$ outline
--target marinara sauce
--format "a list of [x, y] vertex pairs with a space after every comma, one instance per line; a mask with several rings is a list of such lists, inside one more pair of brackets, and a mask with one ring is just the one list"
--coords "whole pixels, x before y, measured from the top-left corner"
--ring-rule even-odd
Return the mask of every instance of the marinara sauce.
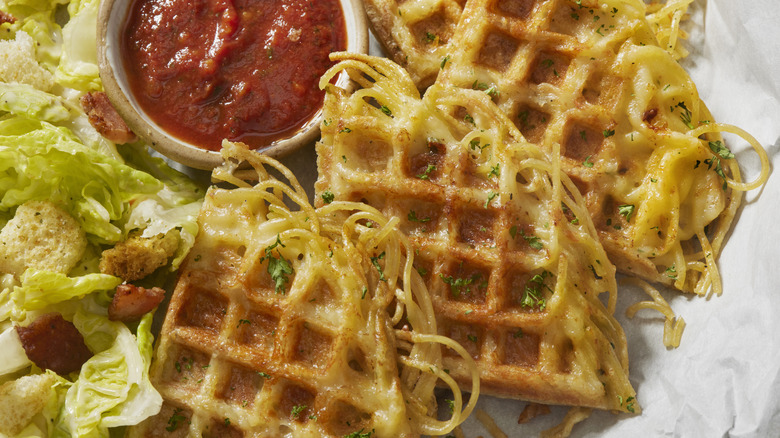
[[219, 150], [223, 138], [243, 142], [256, 149], [261, 149], [275, 140], [289, 135], [304, 125], [321, 107], [324, 95], [318, 86], [319, 77], [333, 64], [328, 58], [330, 52], [344, 50], [346, 46], [346, 33], [343, 13], [337, 0], [134, 0], [123, 35], [123, 57], [131, 89], [141, 108], [164, 129], [174, 136], [207, 149]]

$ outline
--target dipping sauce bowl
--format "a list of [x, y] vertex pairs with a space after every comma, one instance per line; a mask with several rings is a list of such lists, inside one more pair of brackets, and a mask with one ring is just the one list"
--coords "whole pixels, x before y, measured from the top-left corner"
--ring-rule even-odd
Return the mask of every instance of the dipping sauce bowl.
[[[135, 134], [168, 158], [194, 168], [210, 170], [221, 163], [220, 146], [223, 139], [242, 142], [267, 155], [281, 157], [317, 139], [322, 118], [323, 93], [318, 86], [319, 78], [332, 63], [326, 58], [330, 52], [343, 50], [356, 53], [368, 53], [367, 24], [360, 0], [103, 0], [100, 6], [98, 18], [98, 63], [105, 92], [115, 108]], [[339, 86], [346, 87], [350, 79], [344, 73], [336, 79]]]

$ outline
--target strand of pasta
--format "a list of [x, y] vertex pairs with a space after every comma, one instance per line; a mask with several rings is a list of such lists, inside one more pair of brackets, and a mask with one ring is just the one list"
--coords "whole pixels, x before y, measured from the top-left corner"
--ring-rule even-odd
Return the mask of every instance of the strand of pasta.
[[494, 438], [509, 438], [499, 427], [496, 423], [494, 419], [485, 411], [481, 409], [476, 409], [475, 416], [477, 419]]
[[[435, 318], [429, 317], [434, 313], [424, 284], [419, 277], [416, 282], [411, 281], [412, 258], [407, 258], [404, 264], [403, 284], [412, 286], [395, 290], [399, 305], [396, 309], [396, 313], [405, 314], [410, 324], [415, 328], [415, 332], [436, 333]], [[439, 376], [432, 376], [421, 373], [416, 368], [407, 366], [401, 372], [403, 381], [407, 383], [408, 395], [413, 398], [410, 407], [418, 407], [410, 412], [424, 423], [428, 425], [428, 412], [431, 406], [426, 402], [426, 398], [433, 402], [432, 394]], [[387, 221], [377, 213], [369, 215], [362, 212], [351, 216], [349, 222], [355, 224], [360, 220], [371, 220], [384, 225], [375, 231], [370, 239], [365, 239], [370, 247], [385, 237], [400, 241], [408, 255], [413, 251], [405, 236], [388, 234], [387, 230], [394, 230], [398, 222], [397, 217]], [[430, 368], [441, 362], [440, 349], [434, 346], [422, 346], [414, 341], [409, 349], [409, 358], [414, 358], [420, 363], [426, 364]], [[395, 257], [400, 255], [399, 251], [385, 252], [385, 266], [391, 268], [384, 270], [385, 280], [392, 285], [399, 272], [394, 268], [402, 263]], [[449, 423], [437, 423], [426, 426], [426, 430], [445, 433], [451, 429], [450, 423], [459, 424], [462, 416], [459, 411], [451, 419]], [[426, 303], [427, 299], [427, 311], [422, 311], [415, 301]], [[400, 317], [394, 317], [394, 324], [398, 323]], [[416, 293], [418, 288], [423, 288], [422, 293]], [[365, 233], [362, 237], [373, 233]], [[403, 356], [400, 361], [404, 363]]]
[[679, 27], [686, 14], [688, 7], [694, 0], [670, 0], [662, 4], [655, 2], [647, 6], [649, 12], [646, 16], [648, 22], [654, 25], [656, 37], [660, 45], [676, 59], [678, 60], [687, 56], [689, 52], [684, 48], [678, 45], [678, 39], [683, 38], [687, 38], [688, 34]]
[[575, 407], [571, 407], [560, 424], [550, 429], [544, 431], [540, 434], [541, 438], [561, 438], [568, 437], [571, 433], [572, 428], [578, 423], [584, 420], [590, 416], [592, 412], [592, 408]]
[[472, 390], [470, 394], [468, 403], [464, 407], [462, 394], [456, 381], [440, 366], [432, 366], [428, 363], [409, 357], [399, 356], [399, 361], [405, 365], [413, 367], [425, 373], [431, 373], [446, 384], [452, 392], [454, 397], [453, 416], [448, 420], [443, 422], [430, 416], [426, 417], [424, 433], [435, 434], [444, 434], [449, 432], [465, 420], [471, 413], [475, 409], [479, 394], [479, 372], [470, 354], [458, 343], [451, 339], [444, 336], [418, 333], [413, 332], [410, 339], [415, 343], [427, 343], [440, 344], [453, 350], [464, 359], [472, 378]]
[[[387, 95], [394, 96], [407, 95], [416, 90], [411, 82], [381, 80], [387, 77], [402, 77], [394, 64], [384, 65], [380, 62], [368, 64], [367, 59], [350, 59], [339, 64], [324, 76], [335, 75], [340, 69], [348, 69], [350, 76], [366, 88], [357, 91], [350, 96], [350, 103], [356, 104], [352, 111], [370, 106], [369, 111], [378, 111], [374, 105], [366, 105], [372, 100], [382, 102], [386, 101]], [[419, 330], [418, 326], [425, 325], [423, 332], [436, 333], [435, 317], [419, 318], [423, 313], [431, 315], [433, 310], [429, 295], [424, 289], [425, 285], [418, 273], [412, 271], [411, 257], [408, 257], [404, 272], [404, 285], [415, 285], [412, 289], [420, 292], [414, 294], [408, 289], [397, 292], [398, 302], [405, 302], [407, 320], [415, 327], [415, 337]], [[430, 365], [432, 363], [440, 363], [440, 352], [429, 349], [418, 349], [415, 341], [408, 357], [400, 356], [399, 361], [407, 366], [402, 372], [404, 380], [414, 382], [412, 392], [419, 393], [420, 388], [433, 388], [437, 380], [448, 381], [451, 377], [435, 372], [434, 379], [425, 376], [428, 371], [437, 368]], [[446, 423], [434, 423], [428, 425], [428, 432], [442, 432], [449, 431], [467, 417], [470, 412], [460, 412], [461, 408], [460, 404], [455, 405], [452, 418]], [[475, 403], [478, 395], [478, 373], [475, 366], [471, 360], [473, 384], [471, 403]], [[454, 343], [450, 339], [436, 335], [433, 339], [436, 343]], [[402, 314], [398, 305], [393, 320], [398, 323]], [[472, 359], [461, 347], [458, 351], [466, 360]], [[426, 312], [419, 312], [418, 304], [426, 308]], [[409, 368], [418, 370], [424, 373], [412, 373]], [[407, 255], [412, 253], [411, 247], [407, 245]], [[399, 331], [400, 338], [409, 332]], [[428, 418], [417, 413], [418, 418]], [[453, 386], [453, 391], [457, 393], [457, 386]], [[455, 385], [454, 380], [450, 386]]]
[[676, 348], [680, 346], [681, 337], [685, 327], [685, 320], [681, 317], [677, 317], [668, 302], [664, 300], [659, 291], [646, 282], [636, 278], [626, 278], [620, 283], [627, 283], [635, 285], [639, 287], [652, 298], [652, 301], [641, 301], [633, 304], [626, 309], [626, 317], [633, 318], [637, 311], [644, 309], [650, 309], [658, 311], [665, 317], [663, 342], [666, 347]]
[[745, 140], [754, 150], [760, 159], [761, 169], [759, 174], [753, 182], [745, 183], [740, 181], [740, 175], [738, 167], [734, 160], [726, 161], [733, 175], [733, 179], [727, 179], [726, 181], [729, 187], [735, 190], [742, 191], [748, 191], [756, 189], [764, 185], [768, 179], [769, 175], [770, 167], [769, 159], [765, 149], [753, 136], [743, 129], [733, 125], [721, 123], [710, 123], [699, 126], [686, 134], [694, 138], [698, 138], [709, 133], [721, 133], [725, 132], [737, 135]]

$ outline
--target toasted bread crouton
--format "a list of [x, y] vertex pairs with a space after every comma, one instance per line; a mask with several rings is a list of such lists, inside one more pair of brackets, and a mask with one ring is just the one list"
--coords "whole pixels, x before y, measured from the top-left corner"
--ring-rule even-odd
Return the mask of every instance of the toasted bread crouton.
[[4, 383], [0, 387], [0, 435], [14, 436], [24, 429], [32, 420], [35, 415], [42, 411], [50, 397], [55, 380], [54, 376], [50, 374], [38, 374], [21, 377]]
[[76, 220], [60, 207], [49, 201], [30, 201], [18, 207], [15, 215], [0, 232], [0, 273], [9, 273], [19, 277], [28, 268], [51, 271], [66, 274], [78, 263], [83, 256], [87, 246], [87, 241], [85, 233]]
[[15, 40], [0, 40], [0, 80], [9, 83], [20, 83], [30, 85], [42, 91], [49, 91], [55, 85], [54, 76], [37, 62], [35, 52], [35, 42], [28, 34], [22, 31], [17, 31]]
[[139, 235], [131, 236], [126, 240], [117, 244], [113, 248], [103, 251], [99, 265], [101, 273], [117, 276], [126, 281], [133, 281], [141, 279], [152, 273], [158, 268], [165, 265], [178, 248], [179, 242], [179, 231], [174, 229], [164, 235], [160, 234], [156, 236], [146, 238]]

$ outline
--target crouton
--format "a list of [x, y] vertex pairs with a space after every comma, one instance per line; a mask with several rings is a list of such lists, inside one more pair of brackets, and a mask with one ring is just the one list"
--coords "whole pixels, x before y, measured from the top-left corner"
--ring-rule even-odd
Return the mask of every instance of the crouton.
[[50, 397], [55, 383], [55, 377], [50, 374], [38, 374], [21, 377], [4, 383], [0, 387], [0, 435], [14, 436], [23, 430], [32, 420], [35, 415], [42, 411]]
[[35, 51], [35, 44], [32, 38], [26, 33], [22, 31], [18, 31], [14, 40], [0, 40], [0, 80], [9, 83], [18, 83], [30, 85], [40, 90], [49, 92], [55, 84], [54, 75], [44, 68], [37, 62]]
[[139, 235], [133, 235], [126, 240], [117, 244], [113, 248], [103, 251], [99, 265], [99, 269], [102, 273], [119, 277], [128, 282], [141, 279], [152, 273], [158, 268], [165, 265], [178, 248], [179, 242], [179, 230], [172, 229], [168, 233], [146, 238]]
[[0, 231], [0, 273], [10, 273], [18, 278], [28, 268], [51, 271], [66, 274], [81, 260], [88, 245], [85, 233], [76, 220], [67, 212], [50, 201], [30, 201], [18, 207], [14, 217]]

